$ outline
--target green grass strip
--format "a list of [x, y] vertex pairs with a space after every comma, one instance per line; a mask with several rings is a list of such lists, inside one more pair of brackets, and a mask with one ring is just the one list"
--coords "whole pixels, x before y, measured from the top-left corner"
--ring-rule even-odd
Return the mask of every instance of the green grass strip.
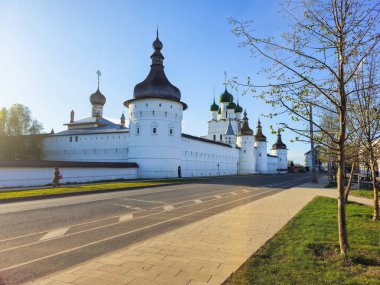
[[344, 263], [340, 257], [337, 232], [337, 199], [318, 197], [311, 202], [277, 234], [256, 253], [236, 272], [230, 278], [225, 284], [279, 284], [283, 285], [308, 284], [376, 284], [380, 284], [380, 224], [372, 221], [372, 208], [354, 203], [347, 204], [348, 237], [350, 246], [349, 260], [348, 264]]
[[350, 195], [362, 197], [367, 198], [373, 199], [374, 196], [373, 191], [374, 190], [351, 190], [350, 193]]
[[23, 190], [4, 192], [0, 192], [0, 200], [5, 199], [23, 198], [24, 197], [40, 196], [71, 193], [82, 192], [87, 192], [103, 190], [110, 190], [125, 189], [137, 187], [144, 187], [166, 185], [183, 182], [186, 180], [173, 179], [171, 180], [167, 179], [165, 180], [139, 181], [112, 182], [108, 183], [89, 184], [81, 185], [77, 185], [63, 186], [56, 188], [47, 188], [35, 189]]

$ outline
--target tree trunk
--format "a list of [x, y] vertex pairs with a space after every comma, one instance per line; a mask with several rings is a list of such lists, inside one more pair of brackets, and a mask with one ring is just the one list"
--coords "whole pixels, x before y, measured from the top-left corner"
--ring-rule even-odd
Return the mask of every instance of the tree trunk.
[[355, 164], [355, 163], [354, 161], [351, 165], [350, 177], [348, 183], [347, 187], [345, 191], [345, 193], [344, 200], [346, 204], [348, 201], [349, 194], [351, 189], [352, 180]]
[[344, 160], [345, 162], [344, 153], [344, 142], [340, 142], [339, 156], [338, 167], [337, 178], [338, 200], [338, 231], [339, 239], [340, 251], [342, 255], [345, 260], [347, 259], [348, 245], [348, 241], [346, 221], [345, 204], [345, 195], [344, 177], [345, 165]]
[[374, 221], [378, 221], [379, 219], [379, 205], [378, 194], [378, 190], [376, 178], [375, 163], [375, 161], [371, 159], [370, 163], [372, 180], [373, 187], [374, 201], [374, 208], [373, 219]]

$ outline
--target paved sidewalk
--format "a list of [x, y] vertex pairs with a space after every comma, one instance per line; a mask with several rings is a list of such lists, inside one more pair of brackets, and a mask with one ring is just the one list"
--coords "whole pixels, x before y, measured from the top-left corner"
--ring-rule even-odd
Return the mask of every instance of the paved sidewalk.
[[28, 284], [43, 284], [56, 285], [65, 284], [86, 285], [109, 284], [148, 285], [153, 284], [158, 285], [162, 284], [173, 285], [220, 284], [229, 277], [231, 273], [235, 271], [257, 250], [289, 221], [292, 217], [317, 195], [336, 197], [336, 189], [323, 189], [326, 184], [326, 179], [321, 179], [320, 184], [306, 184], [250, 203], [158, 236], [118, 251], [91, 260], [87, 262], [40, 279]]

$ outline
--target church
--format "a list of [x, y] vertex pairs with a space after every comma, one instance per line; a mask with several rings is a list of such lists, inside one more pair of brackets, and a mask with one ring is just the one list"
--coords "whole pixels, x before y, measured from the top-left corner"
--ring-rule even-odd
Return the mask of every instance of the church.
[[259, 119], [255, 132], [250, 128], [247, 114], [226, 88], [220, 96], [218, 104], [214, 101], [210, 107], [210, 113], [211, 117], [208, 123], [208, 134], [200, 137], [182, 133], [182, 123], [183, 113], [188, 107], [186, 103], [182, 101], [180, 90], [169, 82], [164, 71], [164, 57], [161, 52], [163, 45], [158, 36], [153, 43], [154, 52], [151, 56], [152, 62], [149, 73], [145, 80], [135, 86], [132, 98], [125, 101], [124, 105], [128, 110], [128, 125], [123, 112], [118, 125], [104, 118], [104, 106], [106, 102], [106, 98], [99, 89], [99, 80], [100, 72], [98, 72], [98, 89], [90, 96], [91, 110], [91, 116], [76, 120], [74, 110], [70, 115], [70, 121], [66, 124], [67, 130], [57, 133], [53, 132], [45, 138], [43, 144], [46, 161], [62, 162], [103, 163], [132, 163], [137, 166], [136, 178], [154, 178], [211, 176], [245, 174], [268, 174], [286, 171], [287, 167], [287, 148], [281, 139], [281, 134], [278, 134], [277, 142], [273, 144], [269, 155], [267, 138], [264, 134]]

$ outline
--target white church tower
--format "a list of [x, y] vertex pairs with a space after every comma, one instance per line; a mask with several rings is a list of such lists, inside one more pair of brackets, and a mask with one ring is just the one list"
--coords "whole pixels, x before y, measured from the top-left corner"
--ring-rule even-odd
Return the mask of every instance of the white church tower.
[[263, 174], [268, 172], [267, 153], [267, 141], [265, 136], [263, 135], [262, 130], [260, 119], [258, 121], [257, 129], [255, 137], [255, 142], [254, 144], [256, 148], [256, 168], [257, 172]]
[[152, 62], [150, 71], [146, 79], [135, 86], [133, 99], [127, 100], [124, 104], [129, 110], [129, 137], [128, 160], [132, 162], [136, 162], [139, 166], [139, 172], [138, 177], [144, 178], [169, 177], [174, 177], [178, 175], [178, 171], [181, 161], [181, 145], [182, 133], [181, 126], [183, 110], [187, 109], [187, 105], [180, 101], [181, 97], [180, 90], [169, 82], [164, 72], [164, 68], [163, 63], [164, 57], [161, 52], [163, 45], [159, 39], [157, 30], [157, 37], [153, 44], [154, 52], [151, 56]]
[[250, 174], [256, 172], [256, 160], [254, 146], [254, 138], [252, 129], [250, 129], [248, 122], [247, 114], [245, 110], [241, 126], [238, 133], [237, 140], [237, 146], [240, 147], [239, 159], [239, 163], [238, 174]]
[[279, 130], [278, 132], [277, 139], [276, 143], [272, 145], [272, 147], [271, 154], [277, 156], [278, 158], [278, 171], [281, 170], [285, 171], [288, 167], [287, 162], [288, 164], [287, 157], [287, 147], [282, 141], [281, 134]]

